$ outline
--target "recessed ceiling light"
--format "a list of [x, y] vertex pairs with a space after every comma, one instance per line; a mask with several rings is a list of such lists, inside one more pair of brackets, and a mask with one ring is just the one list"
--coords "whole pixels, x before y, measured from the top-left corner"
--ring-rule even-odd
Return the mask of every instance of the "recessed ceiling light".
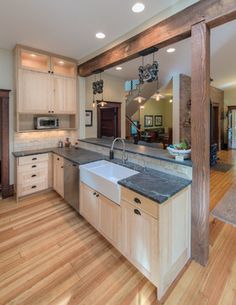
[[139, 2], [137, 3], [132, 6], [132, 11], [135, 13], [140, 13], [145, 9], [145, 5], [142, 3]]
[[31, 57], [36, 57], [36, 55], [35, 54], [31, 54], [30, 53]]
[[173, 103], [173, 99], [170, 99], [169, 102], [172, 103]]
[[59, 64], [63, 65], [64, 63], [64, 61], [59, 61]]
[[167, 51], [168, 53], [172, 53], [175, 52], [176, 49], [174, 48], [168, 48]]
[[118, 66], [116, 68], [117, 71], [121, 71], [122, 69], [122, 67]]
[[104, 39], [106, 37], [104, 33], [100, 32], [96, 33], [96, 38], [100, 39]]

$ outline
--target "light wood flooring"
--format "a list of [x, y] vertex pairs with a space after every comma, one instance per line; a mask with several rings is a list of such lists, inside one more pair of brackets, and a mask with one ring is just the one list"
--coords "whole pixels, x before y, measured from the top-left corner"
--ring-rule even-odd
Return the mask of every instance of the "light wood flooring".
[[[81, 217], [75, 212], [54, 192], [33, 196], [24, 200], [17, 206], [13, 199], [4, 200], [0, 201], [0, 304], [31, 305], [41, 304], [68, 305], [157, 305], [155, 287], [143, 276], [133, 266]], [[205, 268], [192, 261], [187, 269], [167, 299], [164, 305], [236, 305], [236, 228], [217, 221], [211, 225], [211, 237], [210, 258], [208, 266]]]

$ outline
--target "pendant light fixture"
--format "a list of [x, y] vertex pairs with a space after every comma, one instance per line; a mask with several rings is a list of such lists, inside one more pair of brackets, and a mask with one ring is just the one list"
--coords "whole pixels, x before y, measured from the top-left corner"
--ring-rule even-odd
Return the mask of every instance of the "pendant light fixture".
[[[158, 69], [156, 75], [156, 86], [157, 84], [156, 88], [156, 91], [152, 97], [151, 95], [151, 98], [157, 100], [155, 101], [160, 101], [160, 99], [164, 98], [164, 96], [160, 94], [159, 87], [158, 73]], [[155, 53], [153, 53], [153, 61], [155, 64]]]
[[139, 68], [138, 70], [139, 72], [139, 85], [138, 96], [133, 100], [138, 101], [139, 105], [140, 104], [146, 100], [145, 98], [141, 96], [141, 86], [144, 82], [141, 76], [140, 70], [141, 71], [143, 69], [144, 65], [144, 58], [142, 55], [142, 64]]

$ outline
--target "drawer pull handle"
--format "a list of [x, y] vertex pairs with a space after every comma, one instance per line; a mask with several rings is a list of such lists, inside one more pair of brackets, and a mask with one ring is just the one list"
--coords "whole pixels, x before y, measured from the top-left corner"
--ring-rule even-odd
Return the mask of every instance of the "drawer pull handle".
[[93, 194], [95, 197], [96, 193], [96, 192], [94, 192]]
[[34, 174], [31, 176], [33, 178], [37, 176], [38, 175]]
[[37, 187], [35, 184], [34, 186], [30, 187], [33, 189]]
[[38, 159], [35, 157], [31, 159], [33, 160], [31, 161], [34, 161]]
[[134, 209], [134, 213], [137, 215], [141, 216], [141, 212], [137, 209]]
[[135, 197], [134, 200], [135, 203], [140, 204], [141, 204], [141, 202], [139, 198]]
[[36, 165], [32, 165], [32, 168], [36, 168], [38, 166]]

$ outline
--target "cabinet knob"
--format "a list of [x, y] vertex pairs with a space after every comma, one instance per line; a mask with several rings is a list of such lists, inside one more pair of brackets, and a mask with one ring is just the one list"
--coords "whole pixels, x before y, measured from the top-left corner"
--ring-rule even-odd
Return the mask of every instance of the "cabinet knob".
[[96, 192], [94, 192], [93, 194], [95, 197], [96, 193]]
[[37, 187], [38, 186], [34, 185], [31, 187], [33, 189]]
[[32, 168], [36, 168], [38, 166], [36, 165], [32, 165]]
[[32, 162], [33, 161], [37, 160], [36, 156], [35, 158], [32, 158]]
[[61, 166], [62, 170], [64, 167], [65, 166]]
[[61, 158], [57, 158], [58, 162], [60, 159]]
[[96, 197], [99, 197], [99, 194], [97, 194]]
[[31, 176], [33, 178], [37, 176], [38, 175], [34, 174]]
[[137, 209], [134, 209], [134, 213], [137, 215], [141, 216], [141, 212]]
[[52, 111], [50, 112], [54, 113], [54, 111]]
[[49, 114], [51, 111], [48, 111]]
[[140, 204], [141, 204], [141, 200], [139, 198], [135, 197], [134, 200], [135, 203]]
[[51, 71], [48, 71], [49, 75]]

